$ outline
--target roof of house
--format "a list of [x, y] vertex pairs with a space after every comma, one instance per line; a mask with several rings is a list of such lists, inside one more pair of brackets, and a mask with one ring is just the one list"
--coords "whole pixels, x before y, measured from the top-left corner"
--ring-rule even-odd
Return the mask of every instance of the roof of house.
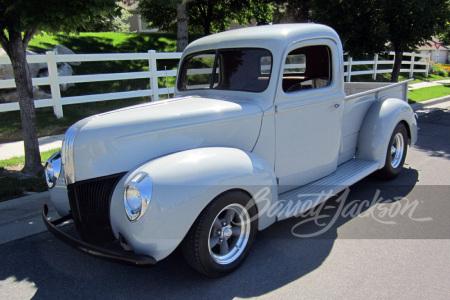
[[123, 0], [120, 5], [120, 6], [129, 10], [136, 10], [138, 6], [139, 2], [138, 0]]
[[433, 37], [432, 40], [428, 41], [426, 45], [419, 46], [418, 49], [422, 51], [430, 50], [434, 50], [438, 49], [436, 48], [438, 45], [440, 50], [444, 49], [446, 50], [450, 49], [450, 46], [443, 45], [437, 37]]

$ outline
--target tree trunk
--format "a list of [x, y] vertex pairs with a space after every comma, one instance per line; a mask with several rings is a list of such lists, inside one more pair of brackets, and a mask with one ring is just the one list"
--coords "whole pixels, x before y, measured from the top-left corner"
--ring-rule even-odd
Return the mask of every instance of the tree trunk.
[[309, 13], [310, 9], [310, 5], [309, 1], [304, 1], [299, 11], [298, 20], [298, 22], [303, 23], [308, 23], [310, 19]]
[[43, 170], [41, 162], [40, 154], [37, 136], [35, 107], [34, 104], [32, 83], [31, 76], [26, 59], [26, 48], [23, 43], [21, 32], [10, 30], [9, 33], [9, 40], [7, 52], [10, 58], [13, 68], [15, 81], [19, 98], [19, 102], [22, 128], [22, 133], [24, 141], [25, 155], [25, 165], [22, 171], [23, 173], [37, 176], [42, 174]]
[[185, 0], [182, 3], [177, 6], [177, 52], [182, 52], [187, 47], [188, 43], [188, 19]]
[[205, 21], [205, 23], [203, 23], [203, 34], [206, 36], [210, 34], [211, 32], [211, 26], [209, 21]]
[[395, 57], [393, 69], [392, 73], [391, 82], [398, 82], [403, 56], [403, 52], [401, 48], [396, 46], [395, 47]]
[[204, 30], [204, 34], [205, 36], [211, 34], [211, 25], [214, 7], [214, 1], [210, 0], [207, 1], [206, 13], [206, 17], [204, 20], [203, 28]]

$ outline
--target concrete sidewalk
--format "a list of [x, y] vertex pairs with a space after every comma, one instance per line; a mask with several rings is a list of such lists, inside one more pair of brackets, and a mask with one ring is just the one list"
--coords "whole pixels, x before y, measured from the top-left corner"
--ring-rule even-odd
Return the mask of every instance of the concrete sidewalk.
[[[24, 145], [23, 141], [14, 142], [10, 143], [0, 144], [0, 160], [10, 159], [11, 158], [24, 156]], [[64, 135], [54, 135], [56, 136], [51, 136], [39, 138], [38, 140], [41, 152], [61, 148], [62, 142]]]
[[418, 83], [413, 84], [409, 84], [409, 90], [417, 89], [422, 88], [441, 85], [450, 84], [450, 79], [443, 79], [445, 80], [430, 81], [426, 81]]

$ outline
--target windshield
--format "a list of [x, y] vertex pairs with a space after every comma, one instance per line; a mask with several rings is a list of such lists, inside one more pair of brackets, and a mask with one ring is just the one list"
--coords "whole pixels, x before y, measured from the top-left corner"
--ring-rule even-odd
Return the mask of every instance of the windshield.
[[210, 89], [225, 90], [232, 90], [252, 92], [262, 92], [268, 87], [272, 66], [272, 54], [266, 49], [251, 48], [241, 49], [222, 49], [202, 52], [193, 54], [186, 57], [183, 63], [178, 84], [179, 91]]

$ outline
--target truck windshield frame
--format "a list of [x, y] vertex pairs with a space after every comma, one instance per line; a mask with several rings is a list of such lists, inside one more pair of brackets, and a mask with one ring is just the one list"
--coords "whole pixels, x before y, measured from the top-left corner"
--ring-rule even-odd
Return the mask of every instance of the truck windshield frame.
[[272, 72], [272, 66], [273, 58], [272, 54], [269, 50], [262, 48], [226, 48], [199, 52], [188, 55], [183, 61], [179, 77], [178, 86], [178, 91], [203, 90], [220, 90], [241, 91], [259, 93], [265, 91], [269, 84]]

